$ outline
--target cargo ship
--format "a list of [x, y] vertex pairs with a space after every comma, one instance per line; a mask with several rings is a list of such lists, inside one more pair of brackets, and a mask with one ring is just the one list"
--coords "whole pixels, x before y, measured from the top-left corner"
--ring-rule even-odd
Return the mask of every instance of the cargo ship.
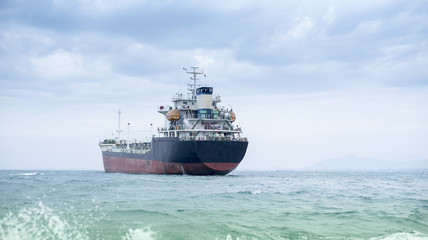
[[117, 131], [117, 137], [100, 141], [99, 145], [101, 149], [105, 172], [116, 172], [142, 174], [146, 173], [159, 174], [215, 175], [226, 175], [235, 169], [244, 158], [248, 145], [248, 139], [242, 136], [242, 128], [233, 124], [237, 117], [233, 110], [219, 105], [221, 99], [219, 95], [213, 96], [213, 87], [202, 86], [198, 85], [198, 75], [205, 74], [196, 67], [182, 68], [190, 76], [191, 82], [188, 86], [187, 96], [181, 93], [176, 93], [172, 99], [172, 105], [158, 106], [158, 112], [166, 117], [165, 126], [158, 128], [157, 134], [153, 134], [150, 141], [132, 141], [120, 138], [120, 109], [119, 113], [119, 127]]

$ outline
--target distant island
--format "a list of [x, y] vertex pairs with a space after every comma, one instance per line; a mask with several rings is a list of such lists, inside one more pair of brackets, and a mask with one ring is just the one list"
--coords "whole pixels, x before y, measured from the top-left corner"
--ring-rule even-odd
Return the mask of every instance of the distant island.
[[393, 161], [385, 160], [369, 157], [361, 157], [354, 155], [350, 155], [340, 158], [334, 158], [324, 160], [316, 163], [304, 169], [311, 170], [364, 170], [397, 169], [428, 169], [428, 159], [421, 160]]

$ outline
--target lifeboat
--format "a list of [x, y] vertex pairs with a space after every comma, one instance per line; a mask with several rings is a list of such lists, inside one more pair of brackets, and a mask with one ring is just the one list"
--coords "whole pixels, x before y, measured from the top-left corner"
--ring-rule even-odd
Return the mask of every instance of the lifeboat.
[[169, 111], [166, 116], [168, 120], [169, 121], [171, 122], [176, 121], [180, 119], [180, 114], [178, 110], [177, 109], [173, 109]]
[[236, 116], [234, 112], [230, 111], [232, 112], [229, 112], [230, 117], [229, 118], [232, 123], [236, 120]]

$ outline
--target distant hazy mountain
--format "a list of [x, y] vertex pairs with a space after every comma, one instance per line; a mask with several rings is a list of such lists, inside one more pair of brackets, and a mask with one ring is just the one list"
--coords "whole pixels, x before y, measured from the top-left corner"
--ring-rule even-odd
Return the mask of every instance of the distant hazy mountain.
[[333, 159], [326, 159], [306, 168], [306, 169], [321, 170], [364, 170], [387, 169], [428, 169], [428, 159], [424, 160], [399, 161], [401, 162], [384, 160], [368, 157], [361, 157], [353, 155], [349, 155], [341, 158]]

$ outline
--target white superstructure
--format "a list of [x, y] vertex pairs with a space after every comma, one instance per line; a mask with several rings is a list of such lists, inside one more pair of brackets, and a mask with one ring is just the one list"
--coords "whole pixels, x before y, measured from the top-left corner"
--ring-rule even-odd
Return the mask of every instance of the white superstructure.
[[[247, 139], [240, 136], [242, 132], [241, 128], [233, 126], [233, 123], [236, 119], [232, 109], [225, 108], [224, 106], [218, 106], [221, 101], [220, 96], [213, 96], [213, 87], [199, 87], [197, 84], [197, 75], [205, 74], [201, 71], [198, 71], [198, 67], [192, 67], [192, 71], [183, 68], [187, 73], [193, 75], [189, 78], [194, 81], [188, 88], [189, 92], [186, 97], [178, 93], [172, 98], [173, 106], [168, 105], [159, 107], [158, 112], [166, 116], [168, 121], [164, 127], [158, 129], [158, 137], [179, 137], [182, 141], [199, 140], [225, 140], [236, 141], [240, 140], [245, 141]], [[171, 117], [173, 115], [176, 117]]]

